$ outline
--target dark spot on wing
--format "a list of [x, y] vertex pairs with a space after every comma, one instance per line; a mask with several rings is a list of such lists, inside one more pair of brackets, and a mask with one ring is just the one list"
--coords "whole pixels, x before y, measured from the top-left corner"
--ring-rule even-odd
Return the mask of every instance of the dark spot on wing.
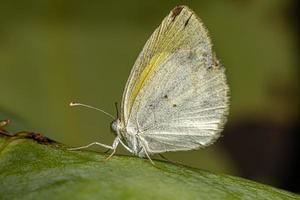
[[153, 107], [153, 104], [150, 104], [149, 107]]
[[221, 67], [221, 65], [218, 59], [217, 59], [215, 54], [214, 53], [211, 64], [208, 66], [208, 70], [217, 69]]
[[164, 95], [164, 98], [167, 99], [168, 97], [168, 95]]
[[177, 6], [171, 11], [172, 13], [171, 17], [173, 18], [172, 21], [174, 21], [176, 17], [180, 14], [183, 8], [183, 6]]
[[205, 106], [209, 105], [209, 101], [205, 100], [207, 101], [203, 101], [202, 104], [204, 106]]
[[173, 107], [177, 107], [177, 104], [173, 104]]
[[214, 55], [213, 64], [215, 68], [219, 68], [220, 67], [220, 63], [218, 59], [217, 60], [216, 55]]
[[203, 52], [202, 56], [203, 55], [202, 61], [203, 61], [206, 66], [207, 64], [207, 69], [210, 70], [213, 68], [213, 63], [211, 59], [212, 59], [210, 54], [206, 53], [208, 52]]
[[194, 50], [190, 50], [188, 55], [187, 58], [190, 59], [194, 59], [196, 56], [196, 52]]
[[184, 28], [188, 25], [189, 21], [191, 18], [193, 14], [192, 13], [186, 21], [184, 25]]

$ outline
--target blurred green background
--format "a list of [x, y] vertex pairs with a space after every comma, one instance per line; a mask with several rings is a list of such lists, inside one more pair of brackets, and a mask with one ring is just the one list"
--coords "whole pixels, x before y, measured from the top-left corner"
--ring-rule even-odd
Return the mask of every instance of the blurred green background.
[[[83, 108], [69, 108], [69, 101], [77, 101], [101, 108], [115, 115], [114, 101], [120, 102], [123, 89], [132, 66], [147, 39], [173, 7], [179, 4], [186, 4], [198, 14], [208, 28], [217, 56], [225, 67], [231, 91], [231, 106], [229, 119], [222, 138], [214, 145], [206, 149], [197, 151], [169, 153], [165, 155], [170, 159], [192, 166], [212, 171], [242, 176], [298, 192], [299, 187], [291, 184], [292, 180], [283, 180], [280, 176], [291, 176], [289, 168], [298, 155], [292, 148], [295, 143], [294, 133], [298, 111], [297, 75], [298, 54], [296, 50], [292, 16], [294, 2], [285, 0], [237, 1], [229, 0], [199, 1], [113, 1], [45, 0], [41, 1], [27, 0], [29, 1], [0, 1], [0, 119], [9, 118], [13, 120], [10, 131], [29, 130], [40, 132], [53, 139], [72, 146], [79, 146], [95, 141], [111, 144], [113, 140], [109, 127], [111, 119], [101, 113]], [[128, 153], [120, 147], [117, 153]], [[283, 166], [278, 169], [274, 166]]]

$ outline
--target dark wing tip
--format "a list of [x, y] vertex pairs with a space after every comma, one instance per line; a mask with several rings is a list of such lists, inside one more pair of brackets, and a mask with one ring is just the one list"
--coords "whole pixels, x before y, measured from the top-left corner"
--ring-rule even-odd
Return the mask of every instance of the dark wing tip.
[[175, 20], [176, 16], [178, 16], [181, 12], [184, 7], [185, 6], [180, 5], [178, 6], [177, 6], [171, 11], [172, 15], [170, 16], [173, 18], [173, 22]]

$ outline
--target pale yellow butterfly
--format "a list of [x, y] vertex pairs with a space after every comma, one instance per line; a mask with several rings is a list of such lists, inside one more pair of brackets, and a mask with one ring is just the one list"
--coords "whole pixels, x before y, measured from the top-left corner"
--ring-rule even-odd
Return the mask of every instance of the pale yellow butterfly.
[[[113, 121], [111, 125], [116, 134], [116, 138], [111, 146], [96, 142], [82, 147], [73, 148], [73, 150], [85, 148], [95, 144], [113, 150], [109, 158], [114, 154], [120, 142], [128, 151], [140, 157], [148, 157], [152, 154], [174, 151], [183, 151], [201, 148], [210, 145], [220, 137], [220, 133], [225, 123], [229, 107], [229, 92], [223, 67], [217, 59], [212, 49], [212, 45], [206, 29], [201, 21], [192, 10], [185, 6], [176, 6], [162, 22], [149, 39], [137, 59], [132, 69], [123, 94], [120, 117]], [[71, 105], [82, 105], [77, 102]]]

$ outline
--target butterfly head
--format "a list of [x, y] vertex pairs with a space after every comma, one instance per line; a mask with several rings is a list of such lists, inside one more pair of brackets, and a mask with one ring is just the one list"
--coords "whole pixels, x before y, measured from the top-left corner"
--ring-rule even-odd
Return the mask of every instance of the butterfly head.
[[110, 125], [111, 131], [113, 134], [117, 136], [118, 135], [118, 131], [119, 133], [121, 128], [121, 123], [119, 119], [118, 118], [114, 120], [113, 120]]

